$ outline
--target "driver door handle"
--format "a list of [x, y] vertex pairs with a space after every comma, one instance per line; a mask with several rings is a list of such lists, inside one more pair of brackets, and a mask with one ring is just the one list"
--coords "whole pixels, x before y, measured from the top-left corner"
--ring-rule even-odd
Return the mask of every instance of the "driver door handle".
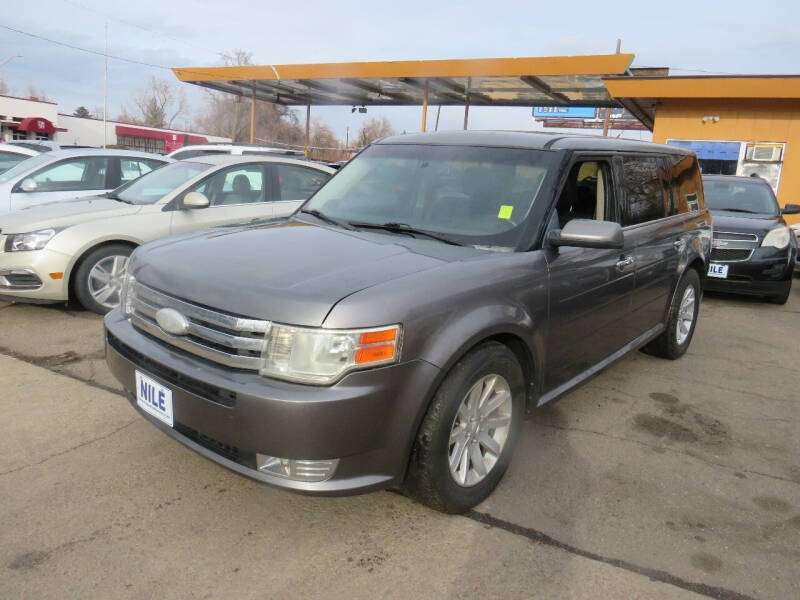
[[632, 256], [626, 256], [616, 262], [616, 267], [618, 271], [622, 272], [628, 267], [634, 264], [635, 260]]

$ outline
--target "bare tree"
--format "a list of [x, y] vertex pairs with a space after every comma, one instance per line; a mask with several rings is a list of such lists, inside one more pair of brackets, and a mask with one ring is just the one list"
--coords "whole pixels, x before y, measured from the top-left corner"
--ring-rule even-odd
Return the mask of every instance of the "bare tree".
[[340, 140], [336, 136], [330, 126], [318, 120], [313, 120], [310, 135], [311, 156], [317, 160], [330, 161], [342, 160], [343, 156], [342, 145]]
[[46, 95], [45, 93], [38, 90], [33, 86], [28, 86], [28, 99], [45, 102], [53, 102]]
[[8, 86], [2, 77], [0, 77], [0, 95], [5, 95], [9, 94], [10, 90]]
[[[205, 105], [194, 126], [199, 130], [215, 135], [225, 136], [239, 142], [250, 141], [250, 120], [251, 100], [249, 96], [238, 96], [219, 92], [207, 91]], [[303, 143], [304, 133], [297, 116], [290, 108], [282, 105], [259, 101], [256, 105], [255, 118], [255, 138], [270, 143], [276, 142], [299, 145]], [[220, 55], [225, 66], [251, 64], [252, 57], [250, 53], [240, 50], [232, 53], [224, 53]]]
[[396, 130], [392, 127], [391, 123], [387, 117], [384, 116], [380, 118], [373, 118], [369, 120], [362, 126], [356, 139], [356, 146], [363, 147], [375, 140], [386, 136], [396, 135]]
[[160, 128], [171, 128], [176, 119], [186, 111], [187, 103], [183, 89], [179, 89], [170, 81], [152, 76], [147, 86], [137, 91], [133, 97], [133, 112], [129, 112], [127, 107], [123, 107], [119, 120]]

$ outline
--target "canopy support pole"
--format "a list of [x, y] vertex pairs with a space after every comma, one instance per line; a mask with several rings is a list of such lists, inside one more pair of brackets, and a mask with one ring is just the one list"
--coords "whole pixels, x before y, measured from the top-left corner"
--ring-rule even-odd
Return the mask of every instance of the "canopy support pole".
[[463, 127], [464, 131], [468, 129], [468, 123], [470, 103], [470, 95], [469, 90], [471, 86], [471, 77], [467, 77], [467, 83], [465, 89], [465, 106]]
[[309, 98], [307, 101], [305, 137], [305, 156], [308, 158], [310, 154], [310, 125], [311, 105], [311, 101]]
[[424, 85], [424, 91], [423, 100], [422, 111], [421, 132], [426, 132], [427, 115], [429, 84], [428, 80], [426, 78]]
[[256, 91], [256, 86], [253, 81], [251, 98], [250, 123], [250, 144], [254, 144], [255, 140], [255, 113]]
[[441, 110], [441, 104], [439, 104], [437, 108], [437, 111], [435, 125], [435, 131], [438, 131], [438, 128]]

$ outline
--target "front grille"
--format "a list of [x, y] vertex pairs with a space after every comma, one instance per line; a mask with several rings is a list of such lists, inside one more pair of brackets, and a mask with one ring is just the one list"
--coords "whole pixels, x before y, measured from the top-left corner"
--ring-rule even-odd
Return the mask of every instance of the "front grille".
[[752, 249], [742, 249], [714, 248], [711, 252], [710, 257], [712, 261], [743, 261], [748, 259], [752, 253]]
[[759, 245], [759, 239], [757, 235], [748, 233], [744, 233], [720, 231], [714, 231], [710, 259], [715, 261], [726, 262], [744, 261], [749, 259], [753, 252]]
[[205, 399], [227, 407], [232, 407], [236, 405], [237, 396], [235, 392], [219, 388], [187, 376], [167, 366], [153, 360], [127, 345], [109, 332], [107, 338], [109, 346], [122, 356], [148, 373], [157, 377], [168, 383]]
[[174, 423], [174, 429], [186, 437], [198, 444], [230, 460], [238, 463], [243, 462], [243, 457], [238, 447], [215, 439], [181, 423]]
[[[265, 336], [271, 325], [269, 321], [249, 319], [217, 311], [173, 297], [137, 282], [133, 285], [132, 302], [133, 312], [131, 321], [134, 326], [160, 341], [199, 357], [233, 368], [247, 370], [258, 370]], [[173, 335], [163, 330], [156, 321], [156, 313], [163, 308], [171, 308], [179, 312], [189, 320], [189, 326], [186, 335]]]

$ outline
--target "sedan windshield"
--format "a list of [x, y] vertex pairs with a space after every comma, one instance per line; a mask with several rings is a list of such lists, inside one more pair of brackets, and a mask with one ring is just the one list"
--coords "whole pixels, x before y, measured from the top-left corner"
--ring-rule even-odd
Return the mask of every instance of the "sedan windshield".
[[137, 205], [153, 204], [180, 186], [207, 170], [211, 165], [204, 163], [186, 161], [169, 164], [148, 173], [124, 185], [109, 193], [110, 197], [122, 200]]
[[30, 157], [27, 155], [14, 152], [9, 152], [0, 150], [0, 173], [4, 172], [25, 159]]
[[760, 179], [749, 180], [737, 178], [726, 179], [706, 178], [703, 183], [706, 207], [710, 210], [725, 211], [742, 213], [774, 216], [779, 214], [779, 207], [768, 183]]
[[20, 176], [24, 175], [38, 167], [54, 161], [56, 161], [47, 154], [40, 154], [23, 160], [0, 175], [0, 184], [9, 182]]
[[340, 223], [377, 231], [373, 226], [389, 226], [382, 228], [396, 235], [415, 235], [415, 229], [423, 237], [434, 239], [429, 233], [460, 244], [512, 247], [518, 244], [522, 224], [530, 212], [548, 170], [556, 161], [553, 152], [513, 148], [396, 144], [378, 144], [368, 148], [345, 166], [305, 204], [303, 210]]

